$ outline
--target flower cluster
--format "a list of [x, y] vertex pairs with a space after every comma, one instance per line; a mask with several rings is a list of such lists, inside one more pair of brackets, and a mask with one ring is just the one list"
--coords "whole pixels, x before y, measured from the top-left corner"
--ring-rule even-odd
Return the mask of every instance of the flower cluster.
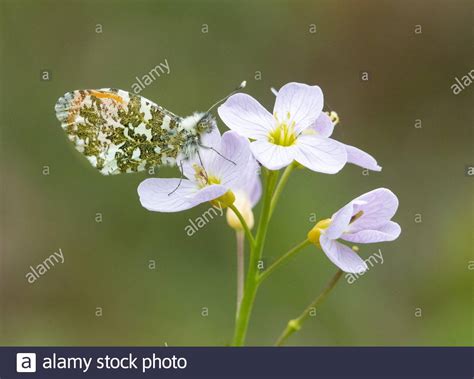
[[[237, 230], [242, 229], [244, 220], [250, 230], [254, 224], [253, 208], [260, 198], [262, 190], [259, 175], [260, 167], [273, 171], [292, 165], [300, 165], [316, 172], [334, 174], [339, 172], [348, 162], [374, 171], [382, 170], [375, 159], [368, 153], [330, 138], [339, 119], [335, 112], [323, 112], [324, 98], [320, 87], [297, 83], [288, 83], [277, 92], [273, 113], [268, 112], [257, 100], [246, 94], [240, 93], [231, 96], [218, 109], [219, 116], [231, 130], [221, 135], [217, 129], [203, 137], [202, 145], [214, 147], [211, 149], [201, 148], [199, 155], [183, 163], [181, 179], [150, 178], [142, 182], [138, 188], [141, 204], [150, 211], [167, 212], [176, 212], [185, 210], [206, 202], [223, 207], [232, 207], [227, 212], [227, 220], [230, 226]], [[369, 243], [394, 240], [400, 235], [400, 226], [391, 220], [398, 207], [398, 198], [388, 189], [380, 188], [357, 197], [327, 219], [319, 221], [308, 234], [308, 240], [321, 248], [332, 262], [342, 270], [351, 273], [358, 273], [367, 269], [367, 265], [353, 249], [338, 240], [354, 243]]]

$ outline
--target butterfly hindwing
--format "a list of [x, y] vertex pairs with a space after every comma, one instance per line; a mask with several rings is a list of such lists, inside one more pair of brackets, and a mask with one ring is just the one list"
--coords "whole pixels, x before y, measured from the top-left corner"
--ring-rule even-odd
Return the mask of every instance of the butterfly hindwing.
[[76, 149], [85, 155], [92, 165], [105, 175], [141, 171], [155, 166], [175, 164], [182, 145], [184, 141], [184, 136], [180, 126], [181, 118], [168, 111], [162, 107], [142, 97], [122, 90], [112, 89], [100, 89], [98, 90], [78, 90], [67, 93], [58, 100], [55, 108], [57, 117]]

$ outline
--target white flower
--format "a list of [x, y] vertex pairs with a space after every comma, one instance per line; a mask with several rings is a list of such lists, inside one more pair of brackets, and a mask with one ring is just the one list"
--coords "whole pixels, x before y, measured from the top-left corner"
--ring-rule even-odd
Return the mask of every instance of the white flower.
[[343, 271], [351, 273], [361, 273], [369, 268], [362, 258], [348, 246], [338, 241], [339, 239], [350, 242], [365, 244], [396, 240], [402, 231], [398, 223], [391, 221], [398, 208], [399, 202], [397, 196], [387, 188], [379, 188], [357, 197], [335, 213], [331, 218], [319, 221], [316, 225], [308, 234], [308, 239], [316, 245], [320, 246], [330, 260]]
[[343, 145], [329, 138], [319, 136], [315, 133], [307, 134], [303, 132], [314, 124], [320, 115], [323, 108], [323, 95], [320, 87], [297, 83], [288, 83], [281, 88], [276, 99], [272, 115], [253, 98], [246, 94], [236, 94], [232, 96], [222, 105], [218, 109], [219, 116], [229, 128], [252, 140], [250, 147], [254, 156], [262, 165], [271, 170], [277, 170], [289, 165], [294, 161], [314, 171], [331, 174], [338, 173], [347, 161], [347, 153]]

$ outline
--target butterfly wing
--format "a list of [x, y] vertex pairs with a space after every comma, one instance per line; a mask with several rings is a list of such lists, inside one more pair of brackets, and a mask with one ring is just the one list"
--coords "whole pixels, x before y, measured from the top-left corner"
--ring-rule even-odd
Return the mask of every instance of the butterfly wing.
[[140, 96], [121, 90], [104, 88], [97, 90], [78, 90], [66, 93], [63, 97], [59, 98], [55, 107], [56, 115], [68, 137], [74, 144], [77, 150], [84, 154], [91, 164], [98, 169], [105, 175], [141, 171], [152, 167], [166, 164], [171, 165], [175, 164], [183, 142], [183, 133], [178, 129], [181, 118], [168, 111], [162, 107]]

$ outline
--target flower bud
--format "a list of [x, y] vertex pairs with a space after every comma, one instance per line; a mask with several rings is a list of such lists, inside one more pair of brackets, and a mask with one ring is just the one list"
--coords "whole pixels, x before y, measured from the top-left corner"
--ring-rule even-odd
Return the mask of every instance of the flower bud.
[[330, 218], [322, 220], [321, 220], [308, 232], [307, 237], [309, 241], [318, 247], [321, 247], [320, 244], [319, 240], [321, 235], [329, 226], [331, 222]]
[[[254, 217], [251, 204], [246, 194], [238, 192], [237, 191], [234, 205], [238, 210], [241, 214], [250, 229], [254, 226]], [[229, 226], [235, 230], [243, 230], [243, 227], [239, 219], [232, 209], [228, 209], [226, 215], [227, 222]]]

